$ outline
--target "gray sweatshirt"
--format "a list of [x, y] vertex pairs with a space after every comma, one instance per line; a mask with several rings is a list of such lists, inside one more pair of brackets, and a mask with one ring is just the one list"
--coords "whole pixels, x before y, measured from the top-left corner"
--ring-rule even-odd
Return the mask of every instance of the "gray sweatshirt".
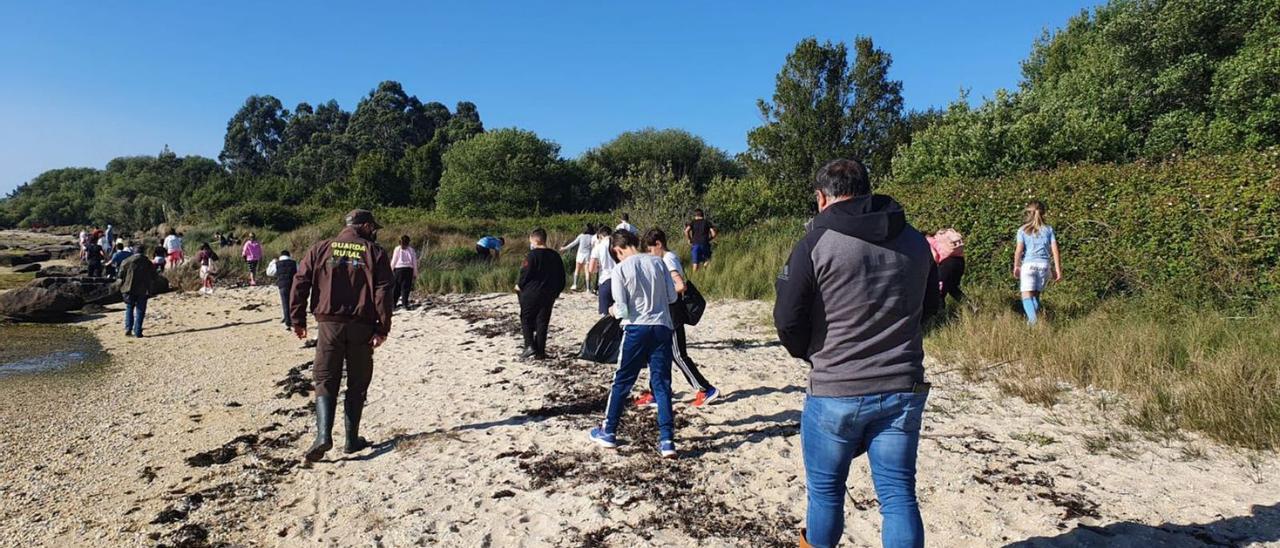
[[616, 308], [616, 316], [622, 320], [622, 325], [659, 325], [674, 329], [669, 307], [678, 298], [672, 278], [663, 260], [648, 254], [637, 254], [626, 259], [613, 268], [610, 281]]
[[838, 202], [817, 216], [805, 237], [797, 243], [777, 282], [774, 318], [779, 337], [791, 355], [811, 363], [809, 394], [816, 396], [844, 397], [909, 391], [924, 379], [922, 337], [922, 320], [936, 311], [940, 301], [937, 273], [928, 244], [923, 235], [910, 226], [901, 207], [890, 197], [875, 195]]

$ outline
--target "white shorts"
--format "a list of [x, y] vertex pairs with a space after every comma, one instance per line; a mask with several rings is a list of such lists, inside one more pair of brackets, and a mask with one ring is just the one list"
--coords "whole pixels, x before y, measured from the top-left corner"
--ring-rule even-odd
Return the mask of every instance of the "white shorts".
[[1035, 261], [1037, 262], [1025, 262], [1021, 265], [1020, 278], [1020, 292], [1037, 292], [1042, 291], [1049, 278], [1050, 267], [1047, 262]]
[[590, 252], [585, 254], [579, 253], [576, 257], [576, 263], [581, 264], [586, 264], [590, 262]]

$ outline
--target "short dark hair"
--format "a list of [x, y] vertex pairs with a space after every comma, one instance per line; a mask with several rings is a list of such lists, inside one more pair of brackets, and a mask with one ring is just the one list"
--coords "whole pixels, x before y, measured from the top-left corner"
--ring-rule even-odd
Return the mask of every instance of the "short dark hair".
[[283, 256], [291, 256], [289, 251], [287, 250], [282, 250], [280, 254]]
[[499, 237], [498, 239], [501, 244], [505, 244], [505, 238], [503, 237]]
[[695, 209], [693, 213], [695, 217], [700, 217], [704, 216], [704, 213], [702, 209], [698, 208], [696, 209]]
[[849, 159], [837, 159], [827, 163], [818, 171], [813, 185], [815, 189], [832, 198], [856, 196], [862, 196], [871, 194], [871, 187], [866, 168], [860, 161]]
[[122, 243], [117, 243], [114, 245], [114, 249], [119, 251], [124, 249], [124, 244]]
[[613, 231], [606, 226], [602, 225], [596, 233], [597, 236], [606, 237], [610, 237]]
[[400, 239], [400, 245], [406, 247], [410, 246], [411, 240], [410, 242], [410, 237], [407, 235], [402, 235]]
[[543, 228], [539, 227], [532, 230], [529, 234], [530, 238], [540, 243], [545, 243], [547, 240], [547, 233]]
[[629, 214], [627, 213], [622, 213], [621, 218], [622, 221], [628, 221], [629, 223]]
[[658, 242], [661, 242], [663, 247], [665, 248], [667, 244], [667, 236], [663, 230], [659, 228], [652, 228], [646, 232], [643, 239], [645, 246], [650, 247], [656, 246]]
[[638, 248], [640, 242], [636, 235], [626, 230], [619, 230], [612, 233], [610, 239], [610, 248], [628, 248], [626, 247]]

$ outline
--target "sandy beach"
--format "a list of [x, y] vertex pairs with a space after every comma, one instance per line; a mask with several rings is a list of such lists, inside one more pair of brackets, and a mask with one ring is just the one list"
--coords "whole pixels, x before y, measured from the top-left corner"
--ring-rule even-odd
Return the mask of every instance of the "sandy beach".
[[[806, 507], [798, 428], [807, 370], [776, 344], [766, 302], [714, 302], [700, 325], [690, 330], [691, 353], [726, 397], [706, 408], [692, 408], [689, 385], [676, 375], [679, 460], [663, 462], [654, 452], [653, 410], [627, 410], [617, 453], [595, 448], [584, 433], [602, 414], [610, 368], [570, 358], [595, 318], [593, 296], [579, 293], [562, 298], [553, 317], [554, 360], [520, 362], [516, 299], [511, 295], [429, 297], [416, 311], [396, 312], [391, 339], [379, 352], [362, 431], [376, 445], [352, 456], [333, 451], [326, 461], [305, 467], [298, 458], [313, 436], [308, 363], [313, 354], [281, 327], [275, 289], [263, 287], [219, 290], [213, 297], [178, 292], [153, 299], [144, 340], [123, 337], [117, 307], [82, 323], [94, 332], [113, 360], [96, 371], [0, 378], [0, 546], [311, 545], [342, 546], [769, 546], [793, 544]], [[1280, 546], [1280, 458], [1213, 444], [1194, 435], [1152, 436], [1125, 426], [1122, 396], [1074, 388], [1048, 409], [1000, 394], [994, 383], [1003, 370], [994, 363], [987, 380], [966, 380], [946, 364], [930, 361], [931, 395], [920, 448], [918, 488], [930, 546]], [[865, 461], [856, 462], [850, 478], [846, 546], [879, 545], [879, 519]]]

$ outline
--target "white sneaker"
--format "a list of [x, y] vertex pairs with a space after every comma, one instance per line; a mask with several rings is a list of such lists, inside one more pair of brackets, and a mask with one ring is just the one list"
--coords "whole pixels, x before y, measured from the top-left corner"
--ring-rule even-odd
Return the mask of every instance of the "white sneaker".
[[578, 286], [576, 285], [572, 285], [570, 289], [572, 290], [570, 291], [576, 291], [578, 290]]

